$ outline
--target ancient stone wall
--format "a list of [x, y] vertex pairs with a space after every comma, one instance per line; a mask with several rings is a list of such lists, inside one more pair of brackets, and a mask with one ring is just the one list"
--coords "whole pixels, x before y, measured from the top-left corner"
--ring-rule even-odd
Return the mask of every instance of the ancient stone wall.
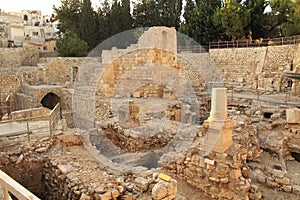
[[177, 160], [174, 164], [169, 166], [169, 169], [184, 179], [190, 184], [195, 187], [203, 191], [208, 194], [212, 197], [218, 199], [248, 199], [248, 195], [250, 190], [251, 184], [251, 180], [243, 177], [241, 169], [243, 161], [242, 156], [240, 152], [240, 148], [235, 143], [227, 152], [222, 154], [213, 152], [209, 155], [205, 157], [200, 155], [198, 148], [190, 149], [186, 156], [181, 159]]
[[139, 39], [138, 42], [139, 49], [144, 48], [151, 48], [162, 49], [168, 51], [172, 53], [177, 53], [177, 41], [176, 30], [175, 28], [163, 27], [151, 27], [151, 28], [143, 33]]
[[[62, 109], [70, 110], [72, 102], [71, 98], [73, 86], [80, 70], [86, 63], [90, 63], [97, 64], [98, 62], [97, 58], [47, 58], [45, 63], [40, 63], [34, 67], [27, 67], [21, 66], [23, 62], [14, 60], [8, 61], [6, 60], [2, 61], [8, 63], [7, 65], [0, 67], [0, 102], [4, 107], [6, 97], [10, 94], [12, 103], [13, 110], [20, 109], [26, 109], [40, 106], [40, 102], [44, 96], [51, 92], [57, 94], [61, 99]], [[19, 52], [20, 54], [26, 50], [21, 49], [2, 49], [3, 52], [8, 55], [13, 54], [18, 57], [13, 51]], [[2, 112], [6, 113], [5, 109], [2, 107]], [[21, 59], [21, 57], [17, 59]]]
[[38, 51], [32, 48], [0, 48], [0, 68], [3, 67], [13, 67], [28, 66], [26, 65], [32, 66], [36, 65], [38, 62], [39, 54], [38, 56]]
[[[5, 99], [10, 95], [11, 103], [13, 110], [16, 109], [16, 97], [17, 93], [21, 90], [22, 86], [25, 82], [32, 82], [34, 83], [38, 81], [37, 78], [38, 71], [35, 69], [31, 67], [20, 67], [16, 68], [0, 68], [0, 102], [1, 106], [5, 106]], [[6, 109], [2, 108], [2, 112], [6, 113]]]
[[48, 58], [46, 63], [44, 63], [45, 67], [44, 76], [44, 84], [49, 85], [61, 85], [67, 87], [73, 87], [74, 82], [76, 81], [77, 75], [80, 71], [80, 70], [83, 66], [91, 63], [94, 65], [99, 65], [97, 58], [65, 58], [60, 57], [56, 58]]
[[123, 55], [139, 49], [157, 49], [166, 51], [170, 53], [175, 54], [177, 53], [177, 43], [176, 32], [175, 28], [163, 27], [151, 27], [151, 28], [145, 31], [138, 40], [137, 44], [132, 44], [128, 47], [125, 49], [119, 49], [115, 47], [114, 47], [110, 50], [103, 50], [101, 55], [102, 59], [102, 63], [105, 65], [112, 63], [114, 60], [122, 56]]
[[66, 134], [54, 139], [50, 139], [24, 144], [10, 148], [1, 148], [0, 169], [7, 173], [16, 180], [35, 194], [41, 199], [50, 200], [54, 199], [67, 200], [79, 200], [126, 199], [130, 200], [135, 199], [151, 199], [155, 200], [168, 199], [174, 199], [177, 192], [177, 181], [165, 175], [151, 171], [147, 171], [142, 167], [136, 167], [130, 174], [108, 170], [107, 168], [99, 163], [82, 147], [82, 143], [78, 137], [71, 134]]
[[265, 90], [269, 92], [278, 92], [283, 91], [284, 87], [286, 84], [282, 73], [291, 71], [291, 64], [296, 65], [299, 59], [298, 57], [300, 45], [283, 45], [281, 46], [255, 47], [256, 48], [239, 48], [217, 49], [210, 49], [210, 55], [222, 76], [224, 81], [229, 86], [233, 86], [236, 88], [241, 88], [246, 90], [253, 89], [258, 89]]

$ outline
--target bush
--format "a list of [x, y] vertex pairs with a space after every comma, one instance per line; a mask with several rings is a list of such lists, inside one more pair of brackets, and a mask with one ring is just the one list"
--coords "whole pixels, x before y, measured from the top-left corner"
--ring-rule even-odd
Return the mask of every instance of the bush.
[[57, 52], [59, 56], [66, 57], [82, 57], [87, 55], [87, 51], [89, 47], [87, 43], [79, 38], [76, 33], [70, 32], [66, 32], [63, 36], [63, 37], [58, 40], [56, 44]]

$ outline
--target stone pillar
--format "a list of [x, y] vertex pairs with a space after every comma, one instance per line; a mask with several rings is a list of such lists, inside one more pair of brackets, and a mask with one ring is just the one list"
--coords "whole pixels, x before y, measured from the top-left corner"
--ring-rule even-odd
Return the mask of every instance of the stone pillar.
[[227, 106], [227, 89], [225, 88], [213, 88], [212, 90], [211, 103], [211, 109], [210, 116], [205, 122], [205, 124], [209, 126], [209, 129], [208, 129], [206, 142], [208, 146], [212, 145], [212, 150], [219, 153], [224, 153], [232, 144], [232, 137], [233, 125], [234, 127], [233, 121], [228, 119]]
[[215, 120], [220, 121], [218, 120], [225, 121], [223, 120], [227, 119], [227, 89], [225, 88], [213, 88], [212, 90], [211, 103], [211, 107], [210, 116], [212, 120]]

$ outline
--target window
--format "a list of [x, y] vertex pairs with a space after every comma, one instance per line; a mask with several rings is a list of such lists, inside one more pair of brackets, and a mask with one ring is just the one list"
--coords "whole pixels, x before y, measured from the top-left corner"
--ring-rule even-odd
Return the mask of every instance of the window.
[[73, 81], [75, 81], [77, 77], [78, 71], [78, 67], [72, 67], [72, 71]]
[[168, 33], [166, 31], [162, 31], [162, 48], [165, 48], [163, 49], [167, 48], [168, 40]]

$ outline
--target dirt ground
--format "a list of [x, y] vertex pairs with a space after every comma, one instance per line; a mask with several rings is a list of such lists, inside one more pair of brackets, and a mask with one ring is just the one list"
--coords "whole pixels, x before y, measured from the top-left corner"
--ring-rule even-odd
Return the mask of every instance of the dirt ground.
[[[112, 173], [108, 168], [104, 166], [95, 159], [82, 145], [74, 130], [69, 131], [59, 136], [55, 145], [51, 148], [49, 150], [47, 154], [54, 159], [58, 159], [61, 164], [70, 164], [75, 167], [78, 173], [80, 178], [84, 183], [89, 185], [98, 183], [104, 180], [107, 176], [106, 174]], [[177, 180], [178, 184], [178, 190], [176, 200], [208, 200], [212, 199], [203, 192], [191, 186], [185, 181], [181, 179], [175, 174], [173, 174], [166, 170], [162, 170], [161, 172], [165, 173]], [[270, 200], [299, 200], [300, 197], [293, 194], [271, 189], [265, 186], [258, 184], [262, 192], [263, 199]], [[293, 182], [291, 183], [299, 185], [300, 183], [300, 174], [299, 161], [292, 160], [286, 161], [287, 169], [287, 177], [292, 178]], [[279, 161], [277, 156], [268, 152], [262, 153], [259, 165], [264, 166], [268, 166], [273, 167], [277, 165]], [[149, 199], [149, 196], [145, 197], [146, 198], [140, 197], [137, 199], [144, 200]], [[107, 183], [112, 180], [107, 179]]]
[[[274, 190], [265, 186], [261, 184], [257, 183], [257, 185], [259, 185], [262, 192], [262, 199], [271, 200], [299, 200], [300, 198], [299, 196], [289, 193], [277, 190]], [[300, 182], [300, 163], [294, 160], [290, 160], [292, 161], [286, 161], [287, 171], [287, 177], [292, 178], [292, 183], [295, 184], [299, 184]], [[264, 152], [261, 154], [259, 166], [265, 167], [270, 167], [279, 166], [281, 165], [278, 158], [276, 154], [272, 154], [268, 152]]]

